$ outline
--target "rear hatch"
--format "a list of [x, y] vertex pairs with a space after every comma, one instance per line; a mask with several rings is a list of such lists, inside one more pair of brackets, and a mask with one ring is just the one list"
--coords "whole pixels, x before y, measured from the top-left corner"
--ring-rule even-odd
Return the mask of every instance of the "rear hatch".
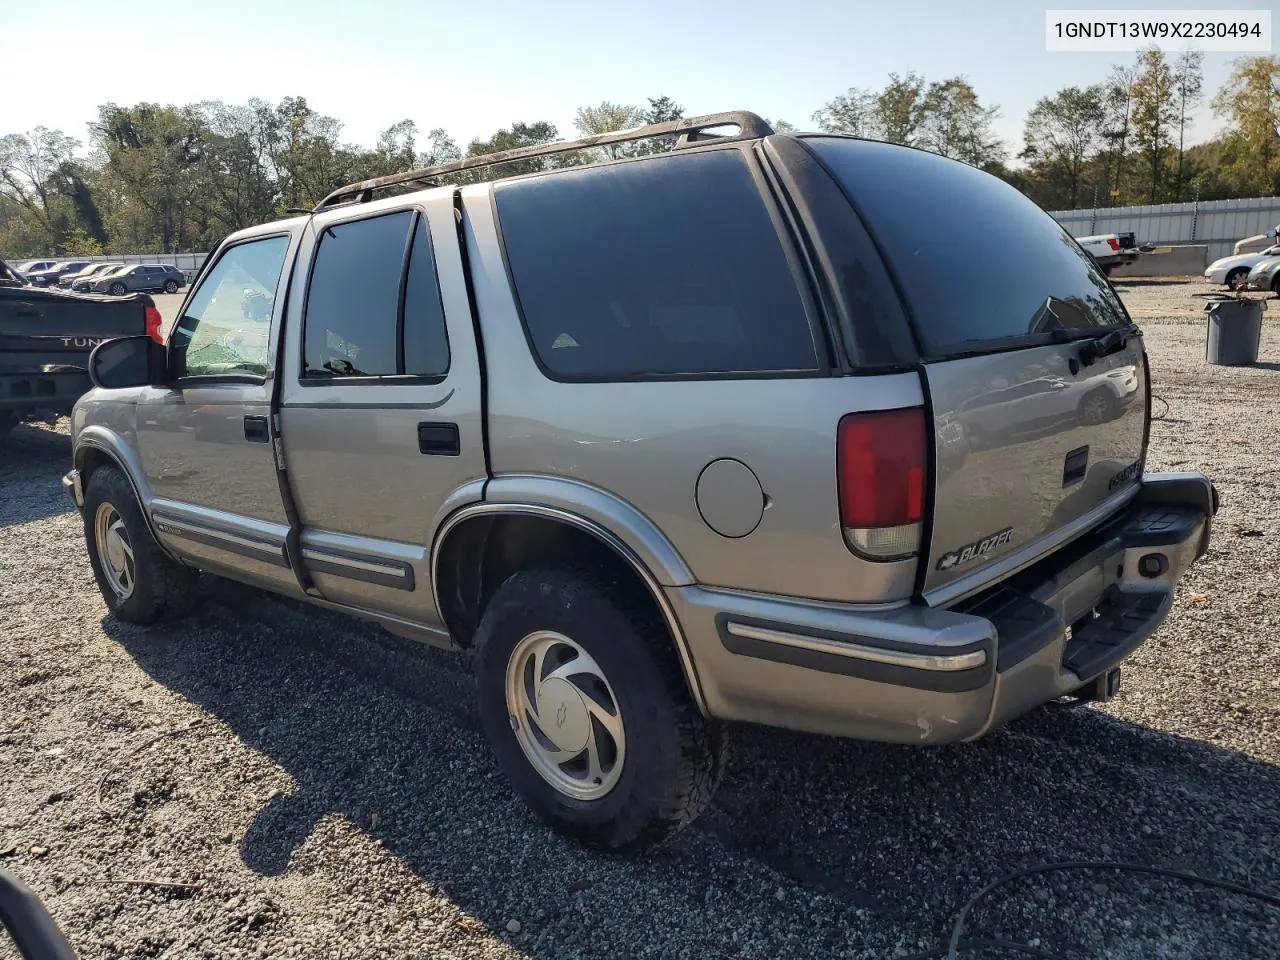
[[909, 309], [921, 355], [934, 428], [933, 508], [922, 586], [931, 604], [950, 603], [1029, 563], [1104, 520], [1136, 492], [1145, 448], [1148, 387], [1142, 344], [1114, 290], [1091, 259], [1052, 218], [1014, 188], [970, 166], [920, 151], [868, 141], [813, 136], [805, 140], [849, 194], [878, 245]]

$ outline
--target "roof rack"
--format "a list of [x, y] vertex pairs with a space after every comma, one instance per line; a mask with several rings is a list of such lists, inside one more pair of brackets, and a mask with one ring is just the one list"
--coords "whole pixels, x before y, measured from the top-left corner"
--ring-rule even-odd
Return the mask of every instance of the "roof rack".
[[[374, 192], [393, 186], [423, 181], [433, 177], [523, 159], [546, 156], [594, 147], [640, 140], [678, 133], [677, 148], [714, 139], [726, 142], [759, 138], [773, 134], [773, 128], [757, 114], [744, 111], [732, 111], [670, 121], [585, 137], [575, 140], [528, 146], [459, 160], [358, 182], [341, 187], [328, 194], [314, 209], [315, 213], [338, 206], [369, 202]], [[707, 131], [733, 125], [738, 131], [731, 135], [714, 134]]]

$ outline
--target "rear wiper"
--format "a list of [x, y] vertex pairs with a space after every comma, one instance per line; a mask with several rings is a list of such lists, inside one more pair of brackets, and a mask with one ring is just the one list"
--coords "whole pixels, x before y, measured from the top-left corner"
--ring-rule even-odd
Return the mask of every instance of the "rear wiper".
[[1080, 344], [1079, 361], [1081, 365], [1087, 367], [1097, 360], [1123, 350], [1130, 339], [1141, 335], [1141, 331], [1136, 324], [1131, 323], [1111, 331], [1101, 336], [1085, 340]]

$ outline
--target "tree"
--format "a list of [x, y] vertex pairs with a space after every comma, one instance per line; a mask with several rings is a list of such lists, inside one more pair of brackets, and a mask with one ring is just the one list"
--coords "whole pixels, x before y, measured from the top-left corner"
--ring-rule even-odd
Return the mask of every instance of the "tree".
[[0, 138], [0, 192], [24, 208], [42, 224], [48, 232], [51, 245], [57, 241], [53, 212], [50, 205], [52, 180], [63, 167], [71, 163], [75, 149], [79, 147], [79, 142], [57, 130], [51, 130], [42, 126], [23, 134], [10, 134]]
[[1029, 113], [1024, 128], [1024, 149], [1019, 156], [1028, 162], [1037, 180], [1047, 188], [1036, 200], [1050, 209], [1062, 206], [1074, 208], [1080, 203], [1083, 179], [1090, 165], [1104, 144], [1105, 90], [1101, 84], [1085, 88], [1067, 87], [1048, 97], [1040, 98]]
[[1139, 52], [1137, 64], [1138, 73], [1132, 87], [1133, 108], [1132, 117], [1134, 140], [1146, 166], [1147, 202], [1152, 204], [1160, 202], [1165, 178], [1168, 151], [1172, 148], [1171, 132], [1177, 121], [1177, 106], [1175, 98], [1174, 78], [1163, 51], [1154, 46]]
[[657, 98], [648, 98], [649, 108], [645, 110], [643, 119], [646, 124], [654, 124], [682, 119], [684, 115], [684, 108], [669, 97], [664, 95]]
[[916, 145], [925, 110], [925, 81], [919, 74], [909, 71], [902, 77], [895, 73], [889, 73], [889, 83], [876, 95], [873, 112], [876, 138], [903, 145]]
[[1212, 106], [1217, 115], [1228, 119], [1230, 126], [1227, 138], [1235, 154], [1231, 167], [1232, 174], [1244, 190], [1253, 194], [1280, 195], [1280, 56], [1264, 55], [1237, 59], [1232, 74], [1213, 99]]
[[[532, 123], [514, 122], [510, 128], [502, 128], [487, 139], [476, 139], [470, 142], [465, 156], [472, 157], [555, 142], [560, 136], [554, 124], [544, 121], [537, 121]], [[553, 155], [514, 160], [466, 172], [462, 180], [466, 182], [475, 182], [513, 175], [536, 172], [572, 164], [573, 160]]]
[[1109, 163], [1104, 164], [1105, 194], [1113, 204], [1122, 202], [1128, 165], [1134, 83], [1138, 72], [1132, 67], [1115, 65], [1105, 85], [1104, 105], [1106, 118], [1103, 135], [1109, 143]]
[[919, 128], [918, 145], [933, 152], [980, 167], [1000, 159], [1004, 152], [1002, 143], [992, 134], [991, 124], [1000, 111], [995, 107], [983, 107], [971, 85], [961, 77], [954, 78], [930, 84], [921, 103], [921, 120]]
[[880, 128], [876, 111], [877, 95], [869, 90], [851, 86], [845, 93], [835, 97], [812, 115], [812, 119], [822, 131], [856, 136], [877, 138]]
[[[625, 130], [643, 125], [645, 121], [645, 112], [636, 106], [615, 104], [608, 101], [603, 101], [597, 106], [579, 107], [574, 120], [575, 129], [584, 137], [598, 135]], [[610, 144], [600, 148], [610, 159], [636, 154], [635, 144]]]
[[1174, 190], [1174, 200], [1183, 201], [1188, 172], [1186, 162], [1186, 136], [1190, 121], [1190, 113], [1201, 101], [1203, 78], [1202, 70], [1203, 52], [1196, 50], [1188, 49], [1180, 54], [1174, 65], [1173, 74], [1178, 117], [1178, 151]]

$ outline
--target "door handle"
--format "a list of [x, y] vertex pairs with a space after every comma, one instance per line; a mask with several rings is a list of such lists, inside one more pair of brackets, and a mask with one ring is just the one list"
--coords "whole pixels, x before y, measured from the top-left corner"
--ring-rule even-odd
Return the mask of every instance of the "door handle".
[[417, 425], [419, 452], [425, 455], [448, 456], [460, 456], [460, 440], [459, 429], [457, 423], [433, 422], [421, 422]]
[[268, 422], [265, 416], [244, 416], [244, 436], [247, 441], [265, 443], [269, 442]]

